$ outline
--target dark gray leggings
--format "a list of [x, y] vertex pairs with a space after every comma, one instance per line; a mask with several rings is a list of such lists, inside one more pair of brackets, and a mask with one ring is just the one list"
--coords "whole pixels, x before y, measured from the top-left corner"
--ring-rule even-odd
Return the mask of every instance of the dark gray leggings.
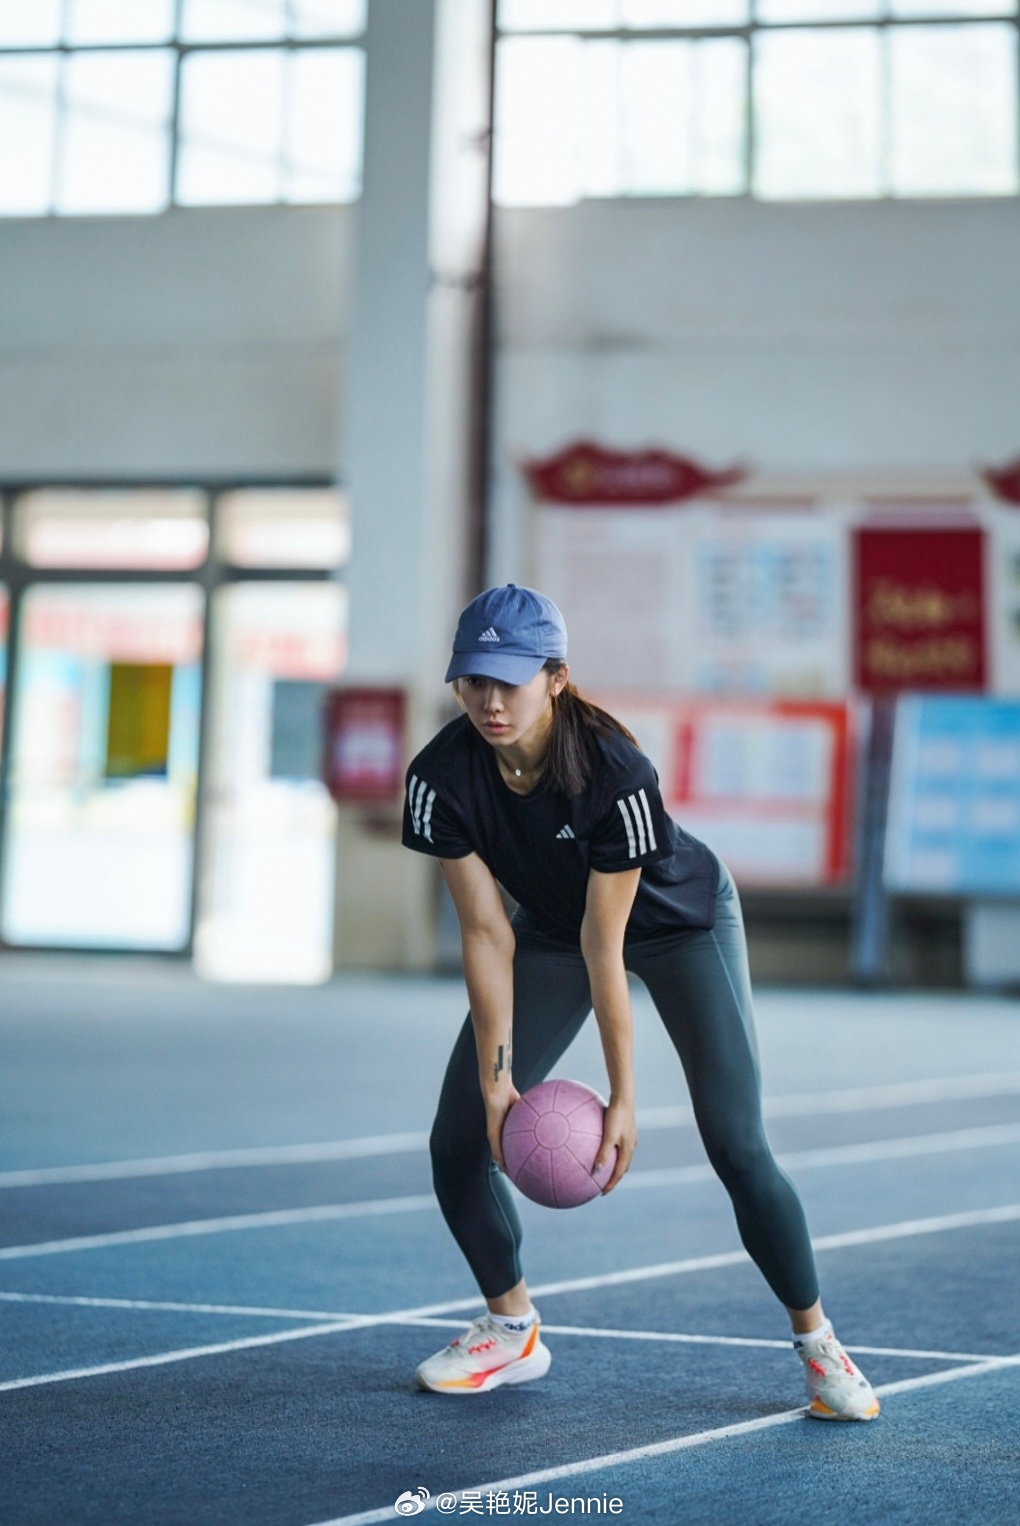
[[[773, 1158], [761, 1119], [759, 1070], [744, 933], [738, 897], [728, 872], [722, 867], [713, 930], [688, 930], [625, 945], [625, 966], [645, 983], [683, 1065], [697, 1123], [710, 1161], [732, 1199], [742, 1242], [777, 1297], [789, 1308], [809, 1309], [819, 1296], [815, 1263], [803, 1210], [795, 1188]], [[444, 1080], [431, 1140], [434, 1183], [440, 1207], [486, 1298], [500, 1296], [521, 1280], [521, 1227], [509, 1186], [490, 1160], [472, 1024], [468, 1018], [456, 1042]], [[546, 1077], [576, 1036], [591, 1010], [588, 976], [578, 947], [550, 939], [520, 917], [515, 920], [513, 1080], [521, 1093]]]

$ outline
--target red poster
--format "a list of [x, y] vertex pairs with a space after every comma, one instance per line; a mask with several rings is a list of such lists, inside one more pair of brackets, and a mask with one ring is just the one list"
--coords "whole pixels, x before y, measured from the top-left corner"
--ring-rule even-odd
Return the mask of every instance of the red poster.
[[403, 690], [392, 688], [351, 688], [337, 691], [330, 695], [326, 708], [325, 781], [332, 797], [339, 802], [362, 802], [378, 804], [397, 800], [403, 791], [406, 698]]
[[862, 527], [854, 535], [854, 681], [858, 688], [870, 692], [905, 690], [980, 690], [986, 686], [983, 531], [977, 526], [888, 528]]

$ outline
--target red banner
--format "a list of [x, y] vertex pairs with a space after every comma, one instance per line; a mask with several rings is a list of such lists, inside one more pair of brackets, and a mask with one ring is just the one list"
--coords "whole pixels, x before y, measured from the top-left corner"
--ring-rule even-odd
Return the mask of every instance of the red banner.
[[525, 462], [522, 467], [534, 497], [546, 503], [591, 507], [631, 505], [660, 506], [719, 491], [746, 478], [746, 470], [737, 466], [717, 472], [704, 468], [694, 460], [662, 450], [616, 452], [588, 441], [572, 444], [550, 458]]
[[981, 475], [995, 496], [1004, 501], [1016, 505], [1020, 505], [1020, 456], [1000, 468], [987, 468], [982, 471]]
[[379, 804], [398, 800], [403, 789], [406, 701], [404, 691], [398, 688], [365, 688], [338, 689], [328, 697], [325, 716], [325, 782], [333, 798], [339, 802]]
[[907, 529], [859, 528], [854, 535], [854, 679], [857, 688], [871, 692], [903, 690], [977, 690], [986, 685], [986, 645], [984, 607], [984, 548], [981, 528], [967, 526]]

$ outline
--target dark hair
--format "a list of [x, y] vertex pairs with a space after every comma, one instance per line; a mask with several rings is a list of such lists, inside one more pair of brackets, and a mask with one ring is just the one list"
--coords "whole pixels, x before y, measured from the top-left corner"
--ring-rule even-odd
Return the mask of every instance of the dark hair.
[[[637, 741], [628, 728], [610, 714], [581, 695], [573, 684], [568, 682], [562, 691], [553, 698], [553, 724], [546, 761], [545, 782], [547, 788], [570, 797], [578, 795], [590, 782], [596, 769], [598, 757], [597, 738], [601, 735], [620, 734], [636, 746]], [[553, 675], [563, 667], [563, 659], [551, 658], [544, 665], [543, 671]]]

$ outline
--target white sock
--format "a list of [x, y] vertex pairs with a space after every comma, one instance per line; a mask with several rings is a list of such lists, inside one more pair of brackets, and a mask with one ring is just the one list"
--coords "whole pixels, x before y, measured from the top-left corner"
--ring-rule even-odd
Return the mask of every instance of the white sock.
[[493, 1320], [504, 1328], [514, 1333], [524, 1333], [532, 1327], [537, 1317], [535, 1309], [531, 1308], [527, 1314], [519, 1315], [503, 1315], [490, 1312], [490, 1316]]
[[807, 1343], [823, 1339], [834, 1334], [833, 1327], [830, 1320], [826, 1319], [820, 1326], [813, 1330], [806, 1332], [798, 1333], [793, 1336], [793, 1343], [796, 1348]]

